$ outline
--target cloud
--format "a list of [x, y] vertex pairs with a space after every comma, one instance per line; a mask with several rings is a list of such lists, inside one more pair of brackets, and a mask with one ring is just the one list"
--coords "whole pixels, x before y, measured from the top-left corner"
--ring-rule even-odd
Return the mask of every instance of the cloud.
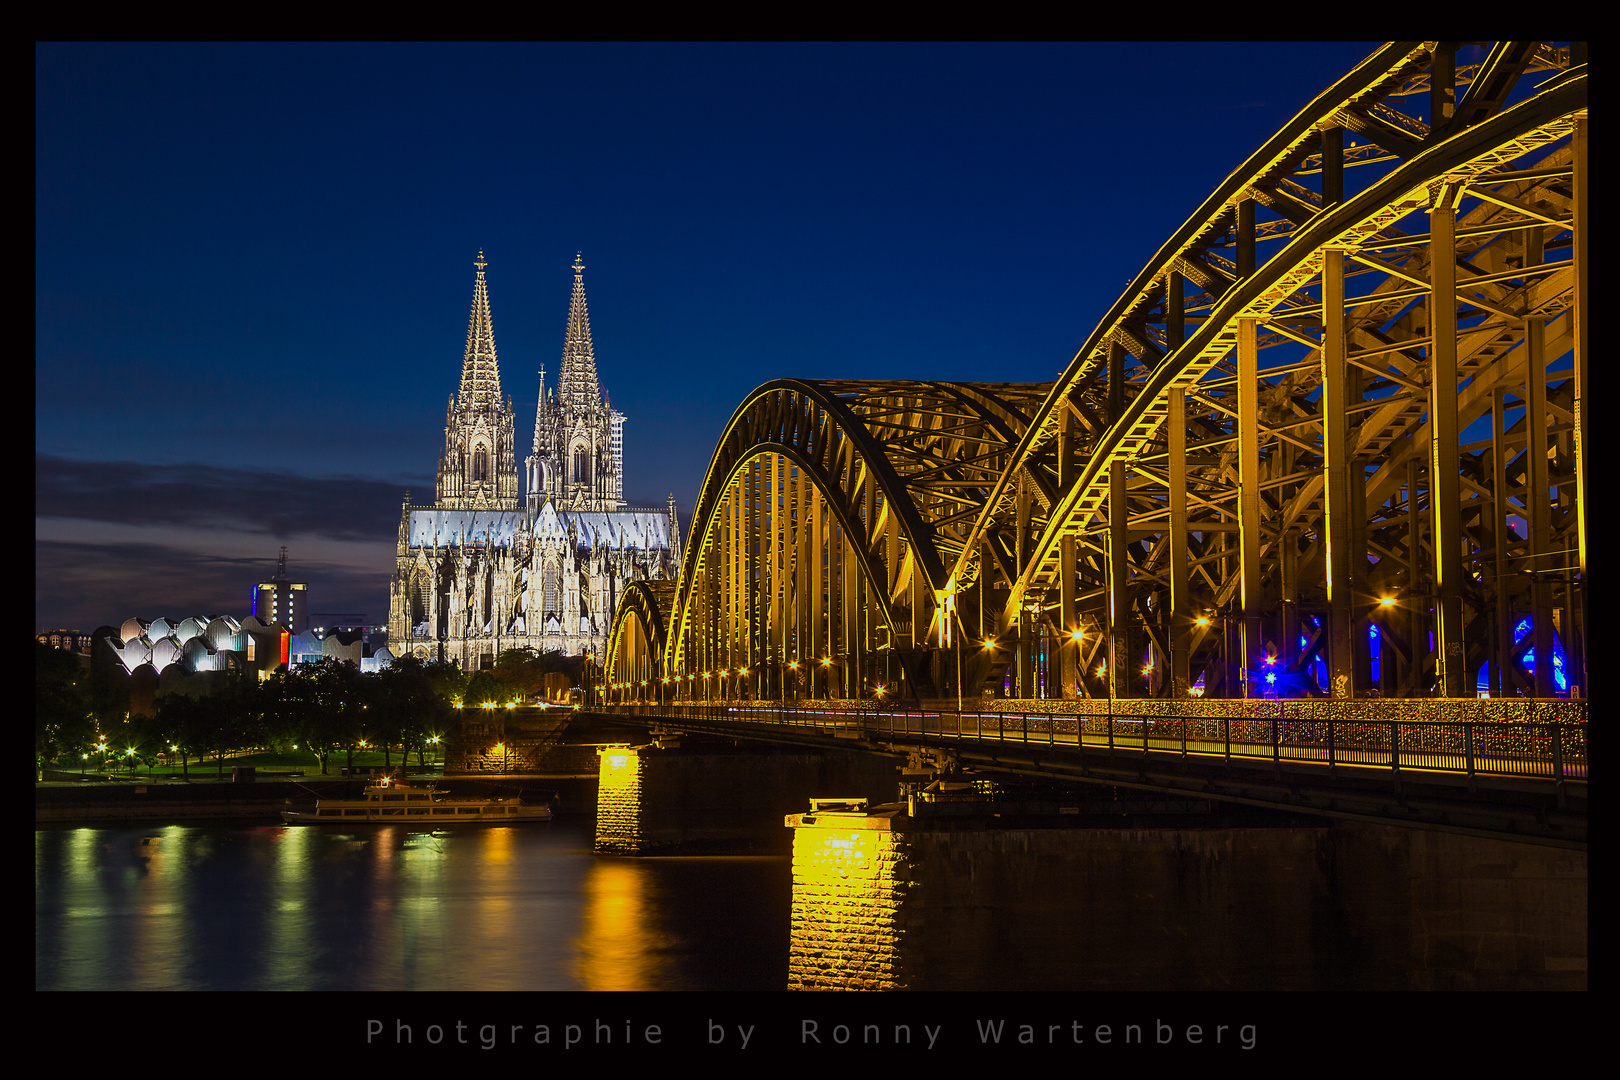
[[[103, 624], [118, 625], [131, 616], [143, 617], [230, 614], [239, 618], [251, 613], [253, 585], [274, 573], [274, 551], [255, 557], [160, 543], [95, 543], [35, 538], [35, 602], [37, 627], [89, 630]], [[289, 569], [295, 580], [309, 581], [311, 613], [338, 612], [366, 615], [372, 623], [386, 620], [393, 544], [352, 545], [335, 560], [311, 556], [295, 560]], [[342, 558], [343, 553], [363, 557], [359, 560]]]
[[[355, 477], [315, 477], [196, 464], [159, 465], [133, 462], [81, 461], [36, 453], [36, 517], [71, 519], [145, 526], [231, 526], [276, 537], [315, 535], [351, 540], [392, 540], [397, 532], [403, 489], [393, 482]], [[431, 496], [431, 481], [423, 479], [417, 499]]]
[[310, 611], [364, 614], [376, 623], [385, 619], [403, 489], [385, 481], [360, 478], [322, 478], [193, 464], [168, 466], [129, 462], [84, 462], [36, 453], [35, 612], [37, 628], [63, 627], [86, 630], [138, 616], [212, 614], [249, 615], [253, 585], [273, 575], [278, 546], [288, 544], [292, 577], [310, 583]]

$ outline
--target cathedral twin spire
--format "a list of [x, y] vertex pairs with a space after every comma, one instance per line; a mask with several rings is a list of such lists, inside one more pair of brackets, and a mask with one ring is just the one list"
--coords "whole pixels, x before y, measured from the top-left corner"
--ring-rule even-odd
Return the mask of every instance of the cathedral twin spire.
[[499, 403], [501, 399], [500, 381], [485, 274], [486, 261], [481, 250], [475, 263], [477, 272], [459, 393], [459, 404], [462, 409], [475, 408]]
[[585, 267], [580, 252], [573, 263], [574, 281], [565, 334], [564, 350], [558, 388], [558, 403], [575, 408], [592, 407], [602, 404], [602, 395], [596, 365], [582, 276]]
[[436, 488], [438, 505], [459, 509], [498, 508], [517, 505], [519, 488], [515, 462], [511, 401], [502, 394], [485, 275], [486, 261], [481, 250], [475, 263], [477, 274], [459, 392], [450, 402], [445, 428], [445, 448], [440, 458]]
[[465, 509], [517, 507], [525, 501], [533, 513], [549, 498], [557, 500], [560, 508], [602, 510], [621, 509], [622, 416], [605, 403], [597, 371], [584, 288], [582, 253], [573, 260], [574, 281], [556, 394], [547, 395], [542, 367], [532, 453], [526, 463], [526, 482], [519, 486], [510, 399], [502, 397], [483, 254], [480, 250], [459, 393], [450, 403], [436, 494], [439, 505]]

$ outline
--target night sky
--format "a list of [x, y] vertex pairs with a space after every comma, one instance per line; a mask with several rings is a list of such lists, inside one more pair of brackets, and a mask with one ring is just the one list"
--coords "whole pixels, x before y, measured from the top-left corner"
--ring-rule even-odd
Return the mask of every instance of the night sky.
[[457, 388], [478, 250], [484, 249], [503, 388], [514, 400], [520, 457], [528, 452], [541, 364], [555, 387], [575, 252], [582, 251], [598, 368], [613, 405], [626, 414], [625, 484], [632, 506], [679, 501], [684, 523], [725, 420], [751, 388], [778, 377], [1052, 380], [1157, 247], [1248, 154], [1378, 43], [1090, 45], [36, 46], [36, 626], [87, 630], [133, 616], [244, 615], [284, 543], [294, 578], [311, 582], [311, 612], [384, 620], [402, 497], [430, 499], [448, 397]]

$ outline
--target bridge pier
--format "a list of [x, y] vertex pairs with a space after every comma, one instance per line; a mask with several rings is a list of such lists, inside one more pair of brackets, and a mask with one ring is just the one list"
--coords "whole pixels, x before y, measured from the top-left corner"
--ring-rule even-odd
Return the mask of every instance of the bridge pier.
[[1087, 823], [1088, 813], [1057, 814], [1078, 825], [1004, 815], [916, 816], [899, 803], [869, 811], [793, 814], [793, 899], [789, 985], [793, 989], [1065, 990], [1184, 989], [1585, 989], [1587, 853], [1463, 835], [1362, 824], [1280, 827], [1219, 819], [1187, 829], [1150, 812]]
[[782, 810], [827, 791], [875, 803], [895, 797], [903, 758], [848, 751], [822, 751], [766, 746], [733, 747], [729, 741], [665, 736], [648, 745], [603, 747], [599, 752], [595, 850], [603, 854], [636, 855], [752, 852], [787, 855], [791, 839], [781, 831]]

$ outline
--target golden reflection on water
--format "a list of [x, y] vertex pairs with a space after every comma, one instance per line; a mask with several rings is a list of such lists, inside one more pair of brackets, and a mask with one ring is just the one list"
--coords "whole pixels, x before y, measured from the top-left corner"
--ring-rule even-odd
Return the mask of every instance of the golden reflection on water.
[[149, 971], [159, 987], [176, 988], [180, 982], [175, 945], [176, 931], [174, 882], [164, 873], [167, 855], [178, 841], [173, 830], [158, 830], [138, 838], [133, 851], [143, 885], [129, 921], [125, 955], [133, 967]]
[[215, 989], [479, 990], [779, 988], [781, 979], [759, 955], [780, 947], [785, 975], [786, 927], [777, 946], [773, 926], [785, 920], [787, 895], [774, 896], [759, 865], [782, 867], [782, 860], [624, 859], [593, 855], [590, 827], [495, 826], [440, 830], [371, 825], [351, 830], [279, 826], [189, 826], [36, 830], [35, 899], [36, 989], [210, 990]]
[[574, 976], [585, 990], [661, 990], [665, 951], [670, 943], [664, 935], [655, 929], [651, 876], [645, 864], [620, 859], [598, 858], [585, 880], [582, 925], [576, 944]]
[[281, 828], [273, 833], [276, 854], [271, 881], [275, 899], [266, 916], [266, 987], [272, 989], [296, 989], [309, 986], [314, 978], [312, 951], [308, 944], [312, 937], [313, 907], [318, 898], [315, 890], [320, 879], [314, 864], [316, 847], [320, 840], [314, 829], [294, 826]]

